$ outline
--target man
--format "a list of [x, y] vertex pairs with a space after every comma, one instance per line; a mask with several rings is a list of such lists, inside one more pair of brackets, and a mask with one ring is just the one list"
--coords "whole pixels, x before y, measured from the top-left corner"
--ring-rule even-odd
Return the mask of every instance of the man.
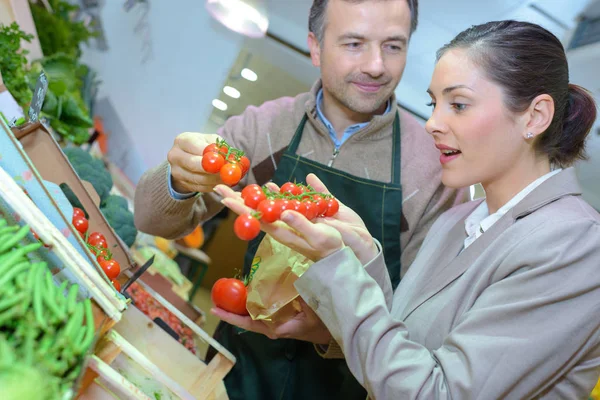
[[[308, 42], [313, 64], [321, 69], [321, 80], [307, 93], [268, 102], [259, 107], [249, 107], [242, 115], [230, 118], [218, 133], [232, 145], [245, 151], [254, 165], [242, 184], [293, 181], [304, 182], [308, 173], [314, 172], [334, 195], [360, 215], [373, 235], [381, 242], [394, 288], [412, 262], [431, 224], [443, 211], [466, 198], [466, 191], [452, 191], [441, 186], [439, 156], [432, 139], [412, 116], [397, 107], [394, 92], [405, 67], [408, 42], [417, 25], [417, 0], [315, 0], [310, 11]], [[266, 332], [271, 337], [287, 337], [276, 340], [222, 323], [214, 336], [237, 357], [237, 362], [225, 381], [230, 399], [344, 399], [365, 399], [366, 393], [349, 372], [341, 353], [320, 320], [306, 306], [302, 318], [287, 327]], [[144, 232], [169, 238], [180, 237], [221, 210], [222, 206], [212, 188], [219, 183], [218, 175], [205, 174], [200, 164], [203, 148], [216, 140], [216, 135], [184, 133], [177, 137], [166, 162], [145, 174], [137, 187], [135, 201], [136, 226]], [[244, 267], [247, 273], [260, 239], [249, 244]]]

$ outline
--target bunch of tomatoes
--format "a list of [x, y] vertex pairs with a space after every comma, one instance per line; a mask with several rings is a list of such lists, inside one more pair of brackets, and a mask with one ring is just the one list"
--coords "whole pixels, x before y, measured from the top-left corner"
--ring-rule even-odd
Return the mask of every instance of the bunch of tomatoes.
[[202, 164], [202, 168], [208, 173], [215, 174], [219, 173], [222, 181], [227, 185], [234, 186], [246, 175], [250, 168], [250, 160], [245, 156], [243, 151], [230, 146], [225, 140], [217, 139], [216, 143], [209, 144], [203, 151]]
[[260, 233], [260, 224], [259, 219], [268, 224], [279, 220], [283, 211], [290, 210], [298, 212], [311, 221], [319, 217], [332, 217], [339, 211], [339, 203], [332, 195], [314, 191], [312, 187], [298, 183], [286, 182], [277, 193], [268, 188], [253, 184], [246, 186], [240, 193], [245, 205], [256, 211], [238, 216], [234, 223], [234, 232], [241, 240], [252, 240]]
[[88, 233], [89, 221], [86, 219], [84, 211], [74, 206], [73, 211], [72, 224], [80, 234], [86, 243], [91, 252], [95, 255], [100, 266], [118, 292], [121, 288], [120, 283], [116, 280], [121, 270], [120, 265], [116, 260], [112, 259], [112, 254], [108, 248], [108, 244], [104, 235], [99, 232]]

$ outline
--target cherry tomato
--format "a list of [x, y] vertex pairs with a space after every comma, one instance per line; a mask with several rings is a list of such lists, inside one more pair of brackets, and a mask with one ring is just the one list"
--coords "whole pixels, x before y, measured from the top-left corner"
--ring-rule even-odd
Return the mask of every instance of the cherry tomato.
[[108, 259], [109, 258], [108, 255], [109, 254], [107, 249], [105, 248], [100, 248], [96, 256], [97, 256], [97, 260], [99, 264], [100, 263], [103, 261]]
[[112, 280], [116, 279], [119, 275], [121, 270], [119, 264], [116, 260], [112, 259], [110, 260], [105, 260], [101, 262], [100, 263], [101, 268], [109, 279]]
[[253, 209], [257, 209], [258, 206], [262, 201], [266, 199], [266, 195], [264, 192], [260, 191], [255, 191], [254, 193], [248, 194], [244, 198], [244, 204]]
[[318, 208], [317, 204], [312, 201], [308, 200], [307, 200], [303, 202], [305, 206], [306, 212], [305, 210], [305, 215], [308, 220], [312, 220], [316, 218], [318, 215]]
[[240, 159], [240, 164], [242, 168], [242, 174], [245, 175], [246, 175], [250, 168], [251, 164], [250, 165], [250, 161], [247, 156], [242, 156]]
[[107, 241], [103, 234], [102, 234], [98, 232], [94, 232], [89, 235], [87, 243], [91, 245], [98, 248], [105, 248], [105, 250], [108, 246]]
[[230, 163], [223, 166], [220, 171], [220, 176], [222, 180], [226, 185], [233, 186], [237, 184], [241, 180], [242, 174], [242, 170], [239, 164], [232, 164]]
[[86, 234], [89, 224], [88, 220], [84, 217], [74, 217], [72, 221], [73, 224], [77, 231], [78, 231], [82, 234]]
[[277, 201], [273, 200], [267, 200], [264, 200], [258, 204], [257, 211], [261, 213], [261, 219], [263, 222], [270, 223], [277, 221], [280, 217], [282, 210], [281, 204]]
[[117, 292], [120, 292], [121, 290], [121, 286], [119, 282], [115, 280], [111, 280], [112, 285], [113, 285]]
[[280, 193], [289, 193], [296, 196], [301, 194], [302, 193], [302, 189], [295, 184], [290, 182], [286, 182], [280, 189]]
[[249, 315], [246, 307], [247, 293], [247, 289], [240, 280], [231, 278], [221, 278], [215, 282], [211, 291], [211, 298], [214, 305], [226, 311], [240, 315]]
[[207, 173], [215, 174], [219, 172], [225, 163], [225, 160], [223, 156], [215, 152], [209, 152], [204, 154], [202, 158], [202, 167]]
[[314, 203], [317, 207], [318, 211], [317, 215], [320, 216], [324, 215], [324, 214], [327, 210], [327, 202], [322, 196], [318, 195], [314, 195], [313, 197], [313, 201]]
[[304, 214], [305, 210], [305, 208], [304, 204], [300, 201], [296, 199], [292, 200], [291, 201], [291, 202], [293, 206], [293, 210], [298, 212], [302, 214]]
[[245, 198], [248, 194], [252, 194], [257, 191], [262, 192], [263, 192], [262, 188], [257, 184], [252, 184], [245, 186], [241, 193], [241, 195], [242, 199], [246, 199]]
[[203, 155], [210, 152], [216, 153], [220, 153], [224, 156], [228, 153], [228, 149], [227, 146], [223, 145], [218, 149], [216, 143], [212, 143], [205, 147], [203, 151]]
[[85, 218], [85, 214], [83, 210], [77, 207], [73, 207], [73, 218], [80, 217]]
[[296, 207], [293, 201], [293, 200], [286, 199], [282, 199], [280, 200], [281, 212], [288, 210], [296, 210]]
[[234, 231], [237, 236], [242, 240], [248, 241], [253, 239], [259, 235], [260, 231], [260, 222], [253, 216], [249, 214], [245, 214], [237, 217], [234, 223]]
[[327, 200], [327, 210], [324, 215], [326, 217], [331, 217], [337, 213], [339, 209], [339, 205], [338, 201], [334, 198], [331, 198]]

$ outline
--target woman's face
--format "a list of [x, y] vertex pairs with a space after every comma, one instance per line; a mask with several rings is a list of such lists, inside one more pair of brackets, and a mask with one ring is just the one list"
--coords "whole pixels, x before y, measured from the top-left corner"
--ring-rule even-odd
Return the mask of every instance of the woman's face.
[[530, 149], [525, 142], [523, 132], [526, 127], [524, 119], [508, 110], [504, 104], [501, 87], [487, 79], [482, 69], [470, 61], [466, 51], [461, 49], [454, 49], [447, 52], [437, 63], [428, 92], [432, 98], [433, 112], [426, 124], [426, 130], [432, 135], [441, 154], [440, 159], [443, 170], [442, 181], [446, 186], [458, 188], [478, 183], [488, 184], [507, 176], [519, 166], [524, 157], [531, 157]]

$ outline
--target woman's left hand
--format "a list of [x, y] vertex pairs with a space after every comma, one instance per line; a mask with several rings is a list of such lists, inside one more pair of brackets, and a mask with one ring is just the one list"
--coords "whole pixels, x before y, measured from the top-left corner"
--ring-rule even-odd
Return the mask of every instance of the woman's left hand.
[[306, 341], [317, 344], [328, 344], [331, 339], [331, 335], [326, 327], [320, 319], [315, 313], [304, 301], [301, 297], [297, 297], [302, 310], [295, 317], [283, 323], [270, 326], [259, 320], [254, 320], [249, 316], [243, 316], [231, 313], [219, 308], [212, 308], [211, 313], [229, 324], [234, 325], [246, 330], [262, 334], [272, 339], [288, 338]]

